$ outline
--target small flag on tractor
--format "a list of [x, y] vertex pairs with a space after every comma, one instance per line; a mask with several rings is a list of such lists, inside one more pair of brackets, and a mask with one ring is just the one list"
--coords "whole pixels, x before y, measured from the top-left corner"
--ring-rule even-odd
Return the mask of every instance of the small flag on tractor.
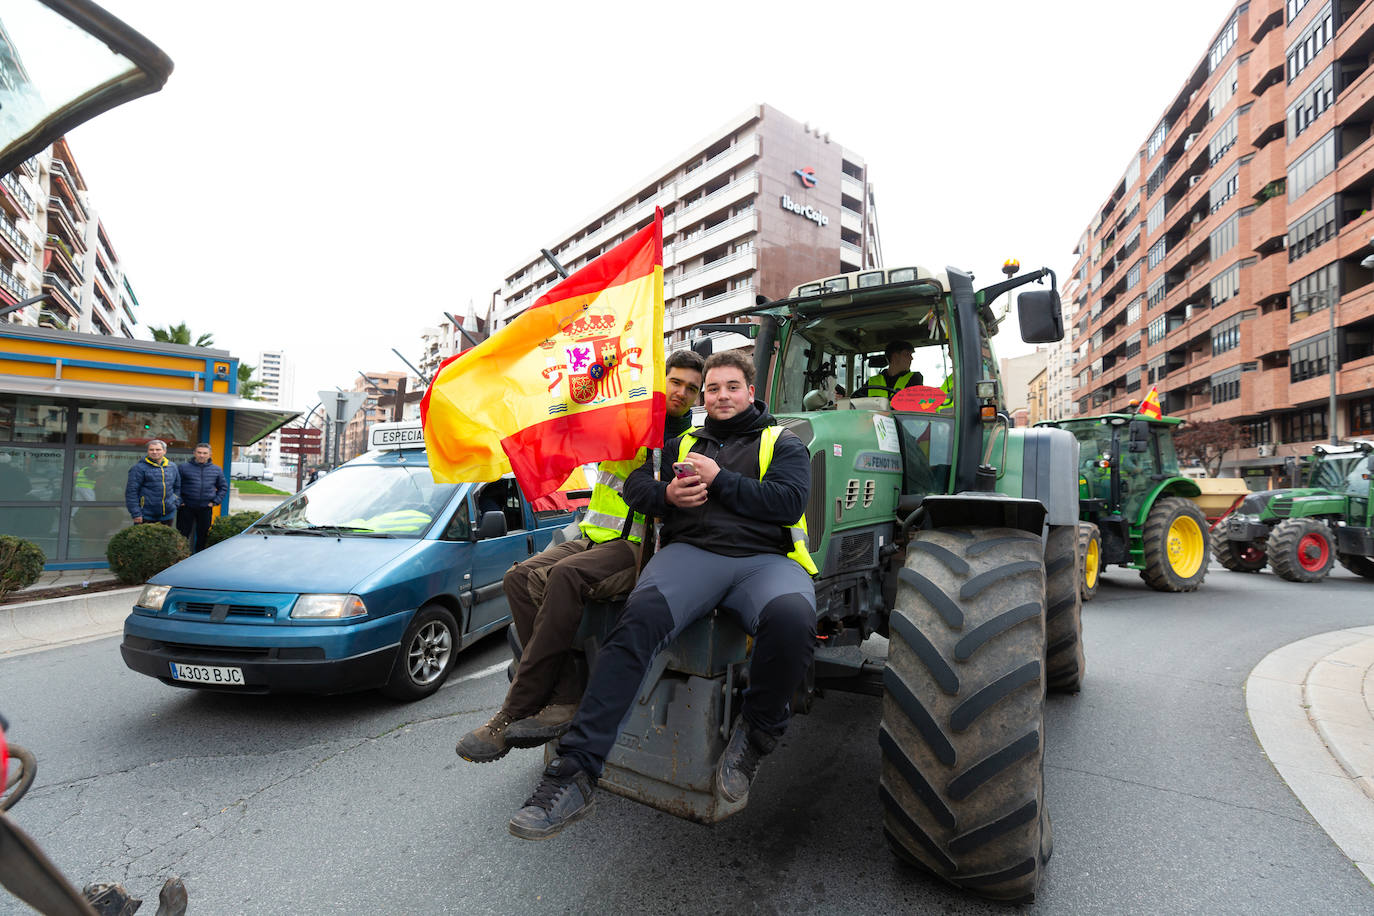
[[649, 225], [556, 285], [495, 335], [441, 365], [422, 401], [421, 412], [431, 473], [440, 482], [488, 481], [512, 471], [529, 500], [554, 492], [583, 463], [632, 458], [641, 446], [660, 447], [666, 407], [663, 336], [664, 293], [662, 259], [662, 210]]
[[1138, 414], [1143, 415], [1157, 420], [1162, 418], [1162, 410], [1156, 386], [1152, 386], [1150, 390], [1138, 408]]

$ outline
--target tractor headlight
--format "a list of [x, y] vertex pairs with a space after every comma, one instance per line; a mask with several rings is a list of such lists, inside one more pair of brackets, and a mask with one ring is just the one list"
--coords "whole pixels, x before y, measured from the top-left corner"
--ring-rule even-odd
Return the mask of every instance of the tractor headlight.
[[367, 610], [361, 598], [352, 594], [304, 594], [298, 598], [290, 613], [290, 617], [296, 619], [340, 619], [366, 615]]

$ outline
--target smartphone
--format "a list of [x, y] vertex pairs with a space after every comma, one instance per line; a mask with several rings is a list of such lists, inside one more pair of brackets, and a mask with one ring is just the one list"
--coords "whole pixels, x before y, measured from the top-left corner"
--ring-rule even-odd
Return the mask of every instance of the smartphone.
[[693, 465], [689, 462], [674, 462], [673, 467], [674, 473], [677, 478], [682, 478], [696, 476], [697, 473]]

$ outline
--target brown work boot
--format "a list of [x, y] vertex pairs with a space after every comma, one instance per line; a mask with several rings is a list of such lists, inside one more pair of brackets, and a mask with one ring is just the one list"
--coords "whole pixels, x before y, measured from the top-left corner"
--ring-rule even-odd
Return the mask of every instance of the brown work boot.
[[506, 731], [505, 740], [509, 746], [521, 748], [531, 748], [540, 746], [563, 735], [569, 728], [577, 709], [576, 703], [546, 705], [536, 715], [514, 721]]
[[491, 762], [500, 759], [508, 753], [511, 746], [507, 739], [507, 730], [513, 720], [503, 709], [485, 723], [463, 737], [456, 746], [456, 752], [462, 758], [470, 762], [479, 763]]

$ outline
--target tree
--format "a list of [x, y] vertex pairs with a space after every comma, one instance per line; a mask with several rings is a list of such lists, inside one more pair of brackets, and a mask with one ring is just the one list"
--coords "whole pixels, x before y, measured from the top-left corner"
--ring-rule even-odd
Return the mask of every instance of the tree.
[[193, 339], [193, 333], [184, 321], [176, 325], [169, 325], [164, 328], [156, 327], [149, 328], [155, 341], [186, 345], [193, 345], [197, 347], [208, 347], [213, 346], [213, 335], [209, 333], [204, 333]]
[[239, 363], [237, 374], [239, 385], [238, 393], [242, 397], [256, 400], [260, 399], [257, 394], [258, 390], [265, 384], [262, 380], [252, 378], [252, 374], [256, 371], [256, 367], [245, 363]]
[[1208, 420], [1189, 423], [1173, 435], [1175, 447], [1181, 459], [1195, 459], [1201, 463], [1209, 477], [1217, 476], [1226, 453], [1247, 445], [1243, 430], [1229, 420]]

